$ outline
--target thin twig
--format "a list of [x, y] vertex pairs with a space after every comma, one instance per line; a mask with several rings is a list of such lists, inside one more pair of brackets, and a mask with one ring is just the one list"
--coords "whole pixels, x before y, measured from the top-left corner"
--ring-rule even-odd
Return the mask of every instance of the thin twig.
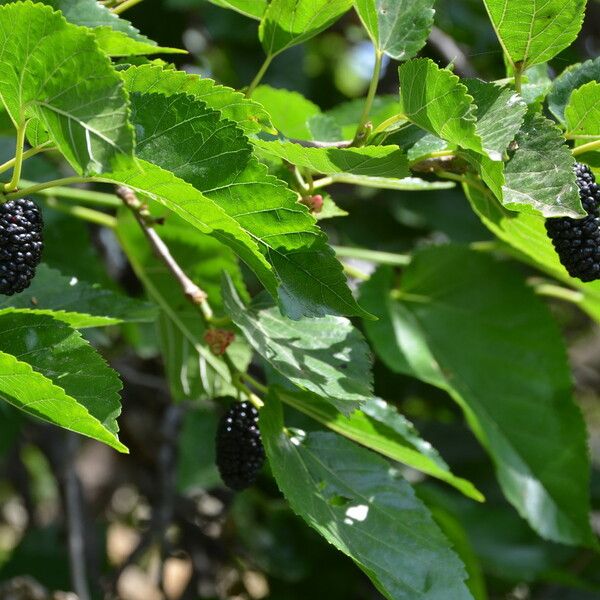
[[154, 250], [158, 258], [162, 261], [179, 283], [186, 298], [199, 308], [206, 321], [210, 322], [213, 316], [213, 312], [208, 303], [206, 292], [202, 289], [189, 278], [172, 255], [168, 247], [160, 237], [143, 213], [144, 207], [137, 197], [134, 191], [125, 186], [118, 186], [116, 190], [117, 195], [132, 212]]
[[88, 587], [87, 578], [85, 531], [83, 512], [83, 503], [81, 485], [75, 471], [74, 460], [80, 439], [74, 434], [69, 432], [66, 437], [66, 444], [64, 462], [59, 478], [62, 482], [68, 531], [68, 542], [71, 577], [74, 590], [80, 600], [91, 600], [91, 595]]

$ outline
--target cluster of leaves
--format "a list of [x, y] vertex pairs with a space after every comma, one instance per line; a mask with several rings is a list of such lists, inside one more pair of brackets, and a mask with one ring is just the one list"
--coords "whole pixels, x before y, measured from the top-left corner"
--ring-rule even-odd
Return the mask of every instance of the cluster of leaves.
[[[201, 314], [174, 282], [172, 270], [154, 254], [134, 213], [109, 194], [71, 190], [75, 199], [118, 208], [111, 224], [150, 301], [143, 302], [41, 266], [32, 287], [0, 304], [0, 397], [24, 412], [126, 451], [118, 436], [120, 380], [78, 330], [157, 319], [163, 358], [173, 400], [196, 402], [232, 393], [262, 401], [261, 431], [272, 474], [292, 509], [366, 573], [380, 592], [388, 598], [482, 598], [424, 501], [402, 475], [400, 464], [447, 483], [475, 502], [485, 498], [471, 482], [458, 476], [396, 408], [373, 393], [372, 350], [389, 369], [439, 388], [457, 402], [474, 434], [492, 459], [504, 496], [541, 537], [565, 544], [596, 547], [590, 523], [589, 466], [584, 420], [573, 400], [564, 340], [547, 307], [514, 266], [480, 250], [454, 245], [415, 250], [401, 272], [383, 264], [353, 296], [341, 265], [317, 220], [343, 214], [327, 195], [321, 213], [312, 214], [304, 201], [336, 182], [394, 190], [426, 191], [462, 185], [474, 211], [499, 241], [499, 249], [567, 286], [558, 289], [596, 320], [600, 320], [600, 283], [583, 284], [570, 278], [560, 264], [544, 231], [544, 218], [584, 216], [573, 172], [575, 156], [594, 165], [600, 145], [600, 59], [574, 65], [552, 81], [545, 64], [576, 40], [584, 17], [585, 0], [484, 0], [507, 63], [507, 79], [500, 81], [464, 80], [429, 59], [416, 57], [428, 38], [434, 20], [434, 0], [210, 0], [260, 22], [258, 35], [267, 58], [246, 94], [144, 57], [178, 51], [158, 46], [96, 0], [24, 1], [0, 5], [0, 95], [6, 116], [18, 134], [15, 158], [0, 166], [14, 175], [5, 186], [5, 199], [31, 193], [69, 197], [61, 186], [81, 182], [125, 185], [147, 204], [146, 224], [165, 220], [156, 230], [189, 277], [205, 291], [212, 309]], [[324, 31], [354, 8], [374, 46], [375, 72], [366, 100], [325, 111], [295, 92], [259, 84], [274, 57]], [[66, 178], [20, 184], [22, 159], [47, 151], [59, 152], [74, 172]], [[205, 344], [205, 332], [216, 322], [236, 329], [236, 342], [220, 357]], [[384, 56], [400, 62], [398, 95], [375, 97]], [[285, 426], [283, 404], [301, 412], [330, 431], [307, 432]], [[250, 299], [240, 261], [253, 273], [265, 291]], [[245, 373], [251, 362], [265, 368], [267, 386]]]

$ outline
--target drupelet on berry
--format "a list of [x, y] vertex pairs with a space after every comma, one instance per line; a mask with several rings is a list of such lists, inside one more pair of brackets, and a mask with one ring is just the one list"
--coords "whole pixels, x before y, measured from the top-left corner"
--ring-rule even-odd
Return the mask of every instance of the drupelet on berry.
[[265, 456], [258, 426], [258, 410], [249, 402], [235, 402], [227, 411], [219, 422], [216, 439], [216, 462], [223, 482], [230, 488], [237, 491], [241, 490], [253, 484], [264, 462]]
[[586, 282], [592, 281], [600, 278], [600, 189], [596, 183], [594, 175], [587, 165], [576, 163], [574, 168], [581, 202], [588, 216], [581, 219], [574, 219], [566, 217], [546, 219], [546, 229], [561, 262], [571, 276]]
[[43, 226], [43, 220], [39, 208], [31, 199], [21, 198], [0, 204], [0, 294], [11, 295], [22, 291], [29, 286], [35, 274], [35, 270], [41, 259], [43, 244], [42, 234]]

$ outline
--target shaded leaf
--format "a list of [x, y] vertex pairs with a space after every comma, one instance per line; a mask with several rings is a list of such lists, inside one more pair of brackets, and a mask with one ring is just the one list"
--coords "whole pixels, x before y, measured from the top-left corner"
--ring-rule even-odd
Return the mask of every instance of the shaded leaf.
[[353, 412], [346, 417], [316, 395], [276, 388], [273, 392], [279, 399], [323, 424], [339, 434], [383, 455], [448, 483], [469, 497], [479, 501], [483, 500], [482, 494], [469, 482], [452, 474], [448, 466], [435, 449], [420, 437], [413, 425], [391, 405], [378, 398], [369, 398], [361, 405], [361, 409]]
[[495, 161], [502, 161], [508, 145], [512, 142], [520, 128], [527, 110], [527, 106], [515, 92], [507, 88], [503, 88], [494, 84], [475, 79], [465, 81], [469, 93], [473, 96], [476, 106], [476, 113], [477, 119], [476, 130], [482, 141], [483, 146], [489, 157]]
[[[162, 353], [172, 395], [175, 400], [197, 400], [234, 393], [229, 371], [223, 359], [212, 354], [203, 339], [206, 328], [197, 308], [188, 301], [170, 271], [154, 254], [135, 218], [126, 210], [119, 212], [117, 233], [120, 241], [137, 276], [142, 282], [149, 295], [161, 309], [158, 324]], [[212, 308], [219, 314], [223, 310], [220, 290], [222, 273], [227, 272], [234, 281], [237, 288], [243, 291], [243, 283], [236, 258], [232, 251], [210, 237], [202, 234], [174, 214], [169, 214], [157, 232], [167, 245], [175, 259], [190, 278], [208, 294]], [[239, 335], [229, 352], [238, 367], [245, 370], [250, 358], [250, 352]], [[152, 206], [152, 213], [158, 217], [161, 213], [160, 207]]]
[[[569, 367], [562, 338], [546, 307], [524, 283], [519, 273], [489, 257], [460, 247], [447, 246], [420, 251], [403, 273], [400, 287], [395, 290], [393, 271], [384, 267], [361, 288], [361, 299], [380, 319], [366, 324], [367, 332], [379, 355], [392, 370], [414, 376], [448, 392], [464, 411], [471, 428], [494, 460], [500, 484], [507, 498], [540, 535], [553, 540], [573, 544], [593, 544], [589, 521], [589, 469], [585, 428], [581, 414], [572, 399]], [[460, 338], [460, 352], [455, 349]]]
[[223, 284], [223, 296], [227, 312], [234, 322], [243, 332], [251, 346], [272, 366], [296, 385], [319, 395], [347, 415], [361, 403], [372, 396], [372, 362], [368, 347], [362, 335], [354, 328], [349, 320], [342, 317], [329, 317], [293, 321], [285, 317], [269, 302], [258, 302], [248, 307], [242, 303], [230, 279], [226, 278]]
[[146, 322], [154, 320], [157, 314], [156, 306], [130, 298], [97, 285], [82, 281], [75, 277], [64, 276], [58, 271], [42, 264], [37, 268], [35, 277], [29, 287], [21, 293], [0, 299], [0, 311], [11, 310], [24, 310], [29, 313], [46, 314], [75, 328], [101, 327], [126, 322]]
[[281, 404], [271, 397], [261, 413], [260, 425], [266, 452], [276, 481], [294, 511], [338, 549], [353, 559], [387, 598], [395, 600], [436, 600], [440, 598], [467, 600], [472, 598], [464, 583], [465, 571], [426, 509], [407, 482], [384, 459], [332, 433], [317, 432], [308, 434], [298, 432], [290, 435], [284, 431]]

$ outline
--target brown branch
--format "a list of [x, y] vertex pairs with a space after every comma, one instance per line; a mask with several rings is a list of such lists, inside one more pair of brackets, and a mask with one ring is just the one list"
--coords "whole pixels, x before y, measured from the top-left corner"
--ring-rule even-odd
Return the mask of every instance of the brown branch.
[[210, 321], [214, 317], [208, 301], [206, 292], [190, 279], [172, 255], [168, 247], [156, 232], [145, 207], [137, 197], [134, 191], [125, 186], [119, 186], [115, 189], [117, 195], [132, 212], [150, 243], [157, 257], [162, 261], [178, 282], [186, 298], [193, 304], [199, 308], [206, 321]]

